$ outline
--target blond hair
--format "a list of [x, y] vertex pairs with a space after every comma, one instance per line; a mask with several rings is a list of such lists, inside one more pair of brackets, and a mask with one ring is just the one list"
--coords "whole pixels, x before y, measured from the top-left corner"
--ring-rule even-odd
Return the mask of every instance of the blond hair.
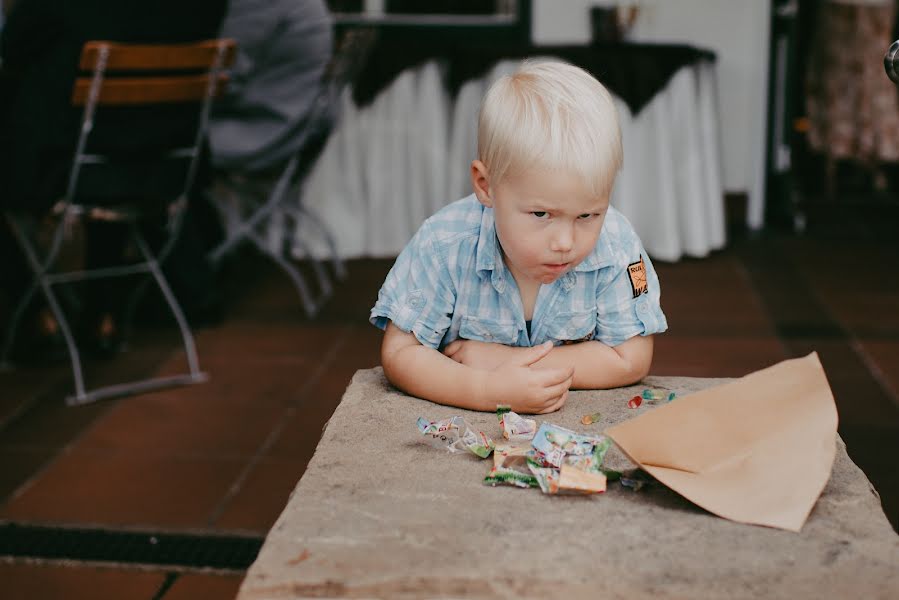
[[621, 134], [616, 110], [612, 97], [602, 84], [581, 68], [559, 61], [527, 60], [513, 73], [497, 80], [489, 89], [482, 102], [478, 125], [478, 157], [487, 168], [491, 185], [496, 185], [505, 177], [532, 168], [568, 171], [578, 175], [597, 196], [608, 196], [622, 162]]

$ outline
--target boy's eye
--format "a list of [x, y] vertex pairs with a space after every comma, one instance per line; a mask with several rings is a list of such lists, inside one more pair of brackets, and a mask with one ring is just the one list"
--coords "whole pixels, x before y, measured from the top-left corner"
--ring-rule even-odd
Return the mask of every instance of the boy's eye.
[[579, 217], [580, 219], [585, 220], [589, 219], [595, 216], [595, 215], [590, 213], [580, 214]]
[[543, 218], [547, 215], [547, 211], [533, 211], [532, 213], [535, 217], [539, 218]]

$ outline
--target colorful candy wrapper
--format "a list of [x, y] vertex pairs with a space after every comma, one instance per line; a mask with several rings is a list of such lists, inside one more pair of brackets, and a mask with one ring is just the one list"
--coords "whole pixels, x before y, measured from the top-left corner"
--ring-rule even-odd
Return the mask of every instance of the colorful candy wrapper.
[[507, 413], [511, 412], [511, 406], [507, 405], [497, 405], [496, 411], [496, 415], [499, 422], [502, 423], [503, 417]]
[[570, 464], [563, 464], [561, 468], [558, 483], [560, 490], [568, 490], [573, 492], [588, 493], [601, 493], [606, 491], [606, 477], [599, 469], [582, 469]]
[[422, 417], [418, 419], [417, 424], [419, 431], [432, 446], [445, 449], [452, 453], [468, 451], [482, 458], [487, 458], [494, 449], [494, 442], [483, 433], [475, 430], [460, 416], [456, 416], [438, 421], [430, 421]]
[[500, 442], [495, 445], [494, 454], [494, 467], [501, 467], [510, 468], [523, 467], [526, 463], [526, 454], [533, 449], [530, 444]]
[[559, 490], [559, 471], [551, 468], [540, 467], [528, 461], [528, 467], [538, 484], [542, 492], [546, 494], [557, 494]]
[[603, 438], [585, 435], [548, 423], [542, 423], [531, 443], [546, 467], [560, 468], [563, 460], [566, 455], [580, 456], [590, 454], [594, 448]]
[[506, 440], [513, 441], [528, 441], [533, 438], [537, 430], [536, 421], [531, 419], [527, 419], [522, 417], [516, 413], [510, 411], [501, 415], [500, 419], [500, 423], [503, 430], [503, 436]]
[[484, 480], [484, 484], [493, 486], [500, 485], [510, 485], [523, 488], [535, 487], [539, 487], [538, 480], [532, 475], [515, 470], [501, 467], [493, 467]]
[[647, 389], [649, 388], [643, 390], [641, 397], [644, 399], [654, 403], [665, 402], [670, 402], [676, 397], [676, 393], [665, 390], [657, 389]]
[[485, 478], [484, 483], [492, 486], [501, 485], [511, 485], [519, 487], [539, 487], [538, 482], [527, 468], [526, 455], [533, 450], [529, 443], [522, 444], [518, 443], [501, 442], [496, 444], [494, 452], [494, 466]]
[[559, 469], [539, 466], [539, 462], [529, 460], [527, 465], [537, 482], [543, 493], [552, 495], [559, 494], [574, 494], [578, 495], [600, 493], [605, 492], [607, 478], [601, 470], [585, 469], [579, 465], [566, 463]]
[[585, 425], [590, 425], [597, 422], [601, 419], [601, 413], [597, 412], [592, 414], [583, 416], [581, 419], [581, 423]]
[[604, 457], [611, 445], [611, 440], [604, 436], [590, 436], [577, 433], [545, 422], [536, 433], [533, 443], [533, 451], [527, 454], [527, 465], [544, 493], [551, 494], [563, 493], [584, 494], [600, 493], [605, 491], [607, 478], [601, 467]]
[[563, 460], [562, 466], [567, 464], [583, 470], [590, 470], [599, 471], [604, 459], [606, 453], [611, 446], [611, 440], [603, 436], [596, 443], [589, 454], [577, 455], [566, 455]]
[[633, 396], [628, 402], [628, 408], [634, 409], [641, 406], [643, 400], [642, 396]]

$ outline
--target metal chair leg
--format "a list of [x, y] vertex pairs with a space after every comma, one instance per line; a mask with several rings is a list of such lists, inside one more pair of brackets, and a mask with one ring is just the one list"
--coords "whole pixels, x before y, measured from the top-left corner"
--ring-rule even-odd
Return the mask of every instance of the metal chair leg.
[[314, 299], [302, 275], [291, 262], [287, 260], [277, 252], [273, 252], [268, 246], [265, 241], [258, 236], [255, 232], [250, 232], [247, 237], [262, 253], [272, 259], [275, 263], [279, 265], [291, 279], [300, 297], [306, 316], [311, 319], [316, 315], [320, 307]]
[[52, 290], [52, 286], [45, 278], [47, 271], [55, 259], [59, 249], [59, 240], [61, 236], [62, 223], [57, 230], [55, 239], [50, 251], [42, 264], [29, 240], [23, 224], [17, 219], [10, 217], [9, 221], [12, 231], [24, 252], [29, 266], [32, 270], [35, 280], [19, 308], [23, 311], [33, 295], [36, 288], [40, 287], [63, 335], [69, 354], [74, 381], [76, 397], [83, 398], [85, 394], [83, 371], [80, 355], [73, 334], [66, 318]]
[[[189, 373], [179, 375], [153, 378], [96, 388], [86, 394], [81, 387], [74, 395], [65, 398], [68, 406], [87, 404], [101, 399], [131, 395], [178, 386], [201, 383], [208, 380], [208, 375], [200, 370], [194, 339], [182, 310], [161, 272], [158, 260], [154, 257], [144, 239], [138, 232], [136, 226], [132, 223], [131, 230], [132, 236], [141, 254], [147, 269], [160, 289], [176, 320], [182, 337]], [[125, 316], [129, 319], [133, 317], [133, 309], [140, 295], [137, 291], [133, 295]]]
[[[299, 247], [310, 262], [315, 273], [320, 289], [322, 302], [328, 298], [333, 294], [333, 286], [330, 278], [322, 262], [312, 253], [310, 248], [302, 238], [293, 233], [289, 235], [285, 236], [283, 245], [284, 249], [284, 255], [288, 257], [292, 257], [294, 247]], [[296, 232], [300, 226], [303, 216], [301, 212], [294, 209], [285, 209], [284, 212], [294, 220], [292, 231]]]
[[162, 292], [165, 299], [178, 325], [184, 345], [191, 377], [201, 380], [205, 380], [205, 375], [200, 371], [198, 361], [194, 339], [186, 318], [167, 282], [163, 276], [158, 263], [151, 253], [148, 246], [142, 236], [137, 232], [136, 228], [132, 226], [132, 235], [148, 267], [153, 278]]
[[82, 400], [87, 397], [84, 384], [83, 369], [79, 352], [72, 333], [67, 321], [57, 301], [55, 296], [52, 292], [50, 284], [43, 282], [41, 286], [47, 299], [49, 305], [57, 321], [67, 346], [71, 362], [74, 381], [75, 391], [74, 398]]
[[331, 256], [332, 267], [338, 280], [344, 280], [346, 277], [346, 271], [344, 263], [340, 258], [335, 239], [332, 233], [316, 213], [306, 208], [301, 202], [295, 209], [302, 214], [302, 217], [311, 220], [316, 229], [323, 237], [330, 250]]
[[285, 170], [279, 178], [264, 204], [253, 212], [250, 218], [241, 223], [233, 233], [227, 236], [227, 239], [209, 253], [210, 260], [214, 263], [219, 262], [224, 255], [232, 249], [245, 238], [251, 236], [258, 225], [267, 221], [271, 215], [282, 203], [282, 198], [291, 186], [291, 181], [298, 166], [298, 160], [295, 156], [288, 164]]

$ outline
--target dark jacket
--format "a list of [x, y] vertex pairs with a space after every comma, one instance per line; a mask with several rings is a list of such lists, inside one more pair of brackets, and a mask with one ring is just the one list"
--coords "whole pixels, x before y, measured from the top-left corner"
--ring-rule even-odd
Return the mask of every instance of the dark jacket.
[[[228, 0], [154, 0], [150, 3], [125, 0], [17, 0], [9, 14], [0, 39], [1, 70], [0, 91], [0, 205], [40, 210], [57, 200], [64, 188], [80, 123], [81, 111], [70, 106], [71, 92], [82, 46], [88, 39], [148, 43], [192, 41], [218, 37]], [[174, 136], [184, 136], [194, 127], [196, 110], [175, 105], [147, 111], [117, 109], [111, 118], [97, 121], [93, 138], [99, 147], [112, 146], [139, 149], [164, 144]], [[101, 183], [97, 195], [106, 192]], [[132, 180], [138, 188], [146, 183]]]

